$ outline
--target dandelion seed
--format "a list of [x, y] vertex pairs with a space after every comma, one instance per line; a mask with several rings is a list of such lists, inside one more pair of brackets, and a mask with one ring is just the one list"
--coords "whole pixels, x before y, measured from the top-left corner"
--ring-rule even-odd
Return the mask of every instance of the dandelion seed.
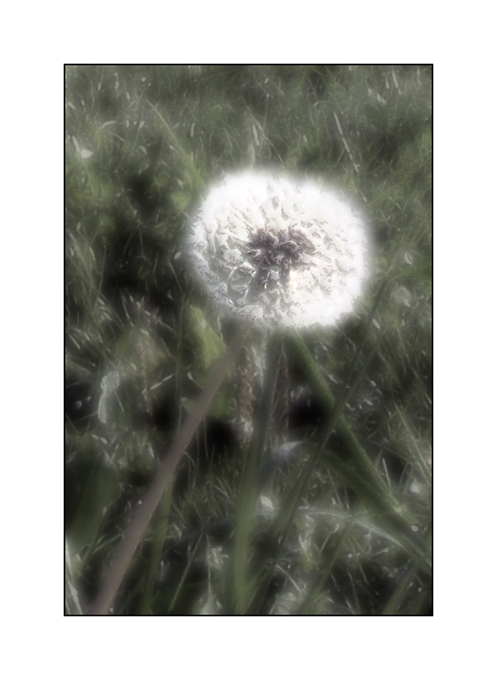
[[[199, 210], [186, 241], [189, 262], [198, 279], [225, 312], [242, 319], [254, 320], [268, 327], [280, 326], [301, 328], [314, 325], [333, 326], [353, 310], [356, 299], [360, 296], [368, 273], [370, 245], [367, 230], [359, 213], [335, 190], [307, 180], [301, 181], [275, 175], [250, 171], [236, 175], [229, 175], [211, 189]], [[225, 292], [221, 293], [220, 283], [225, 284]]]

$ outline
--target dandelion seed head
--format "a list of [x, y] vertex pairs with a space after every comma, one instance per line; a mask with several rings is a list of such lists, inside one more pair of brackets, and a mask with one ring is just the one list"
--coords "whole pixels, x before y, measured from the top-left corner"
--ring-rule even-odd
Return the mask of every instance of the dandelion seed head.
[[315, 325], [334, 326], [353, 311], [355, 301], [360, 297], [368, 272], [370, 241], [366, 227], [358, 211], [335, 189], [307, 180], [301, 181], [275, 174], [251, 172], [228, 176], [212, 187], [199, 209], [186, 240], [189, 264], [198, 279], [224, 313], [272, 327], [277, 326], [305, 328]]

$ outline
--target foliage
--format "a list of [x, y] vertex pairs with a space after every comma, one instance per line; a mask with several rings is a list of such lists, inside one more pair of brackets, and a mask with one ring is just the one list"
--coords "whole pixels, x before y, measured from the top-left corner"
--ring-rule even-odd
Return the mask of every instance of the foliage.
[[[339, 183], [363, 205], [375, 237], [375, 270], [360, 312], [339, 329], [273, 339], [268, 350], [255, 330], [246, 343], [251, 353], [250, 370], [240, 360], [227, 375], [141, 545], [113, 612], [121, 614], [261, 613], [350, 614], [427, 614], [431, 606], [431, 185], [431, 68], [424, 66], [72, 66], [66, 70], [66, 508], [66, 612], [73, 615], [87, 612], [118, 544], [169, 446], [233, 333], [181, 267], [182, 234], [208, 184], [221, 173], [245, 167], [275, 165]], [[248, 381], [254, 405], [254, 435], [246, 442], [239, 430], [240, 393]], [[284, 373], [289, 397], [284, 407], [278, 403], [284, 390], [271, 391]]]

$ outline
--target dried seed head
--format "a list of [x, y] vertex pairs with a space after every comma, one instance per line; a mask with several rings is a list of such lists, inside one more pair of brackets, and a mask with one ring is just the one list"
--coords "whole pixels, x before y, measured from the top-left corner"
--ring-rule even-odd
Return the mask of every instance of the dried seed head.
[[187, 241], [190, 264], [200, 281], [224, 311], [245, 319], [257, 320], [267, 326], [307, 327], [314, 325], [333, 326], [352, 311], [354, 302], [361, 293], [363, 282], [367, 275], [369, 246], [368, 234], [360, 216], [337, 192], [308, 181], [301, 182], [271, 175], [250, 172], [229, 176], [212, 188], [200, 208]]

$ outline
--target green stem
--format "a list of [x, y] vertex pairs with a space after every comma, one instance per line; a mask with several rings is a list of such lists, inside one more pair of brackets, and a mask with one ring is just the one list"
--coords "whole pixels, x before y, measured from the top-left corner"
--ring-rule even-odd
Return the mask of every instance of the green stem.
[[266, 355], [266, 364], [263, 391], [256, 416], [255, 423], [255, 430], [247, 453], [244, 470], [241, 482], [233, 551], [231, 606], [234, 614], [244, 614], [246, 610], [250, 596], [248, 584], [249, 580], [247, 575], [250, 551], [250, 535], [253, 524], [255, 505], [258, 493], [258, 485], [262, 458], [265, 452], [270, 425], [272, 417], [274, 396], [278, 372], [281, 347], [281, 339], [277, 336], [268, 340], [269, 344]]

